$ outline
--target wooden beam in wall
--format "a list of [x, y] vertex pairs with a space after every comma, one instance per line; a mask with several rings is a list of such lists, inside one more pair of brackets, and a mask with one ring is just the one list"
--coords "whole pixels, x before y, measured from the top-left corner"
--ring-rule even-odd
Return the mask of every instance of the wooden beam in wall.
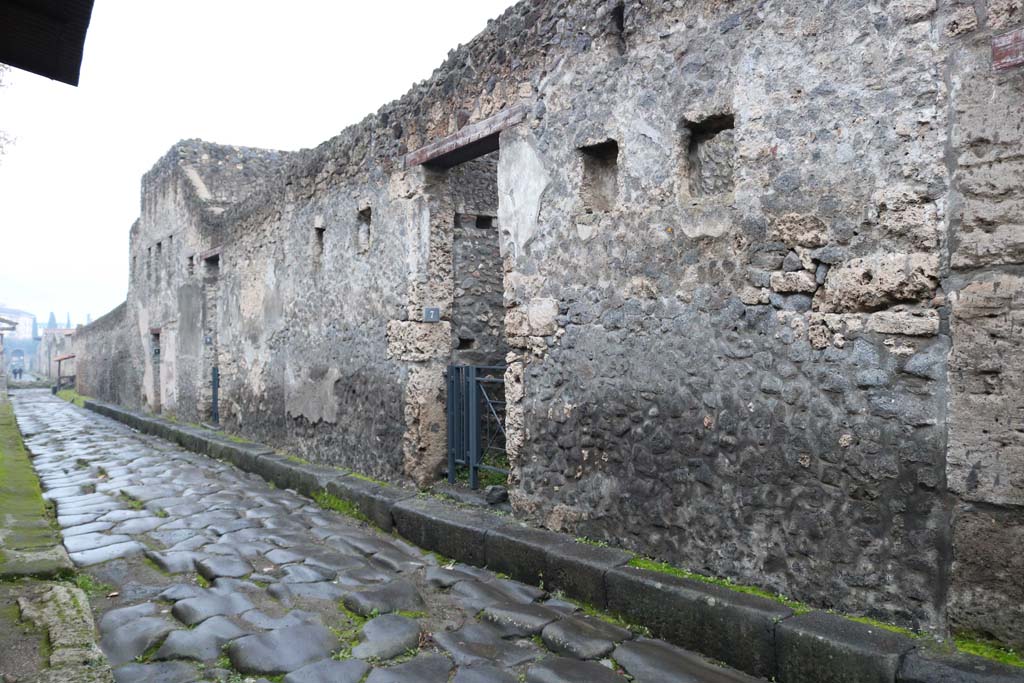
[[405, 169], [422, 164], [443, 168], [448, 168], [492, 152], [498, 149], [498, 137], [500, 132], [524, 120], [530, 108], [526, 103], [519, 103], [479, 122], [464, 126], [459, 131], [411, 152], [404, 157]]

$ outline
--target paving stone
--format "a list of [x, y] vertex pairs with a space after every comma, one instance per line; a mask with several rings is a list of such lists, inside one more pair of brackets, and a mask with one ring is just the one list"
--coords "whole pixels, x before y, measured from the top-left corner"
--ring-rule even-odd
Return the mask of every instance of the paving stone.
[[282, 683], [359, 683], [370, 669], [369, 665], [363, 662], [354, 660], [338, 661], [328, 659], [308, 665], [289, 674], [282, 679]]
[[502, 603], [485, 608], [481, 614], [481, 618], [495, 627], [505, 637], [528, 637], [540, 634], [544, 627], [565, 615], [549, 607], [537, 604]]
[[363, 659], [373, 658], [387, 660], [419, 646], [420, 625], [417, 621], [400, 615], [389, 614], [370, 619], [361, 630], [361, 642], [352, 649], [352, 656]]
[[147, 550], [145, 554], [159, 569], [165, 572], [173, 574], [180, 573], [189, 573], [194, 570], [196, 561], [205, 558], [203, 554], [187, 551], [180, 551], [162, 552]]
[[223, 645], [249, 633], [224, 617], [210, 617], [194, 629], [188, 630], [178, 630], [171, 632], [153, 657], [156, 660], [189, 659], [199, 661], [214, 661], [220, 656]]
[[129, 542], [133, 540], [130, 536], [116, 534], [96, 533], [89, 533], [69, 537], [64, 539], [64, 544], [69, 553], [77, 553], [120, 543]]
[[516, 675], [504, 670], [488, 665], [478, 665], [470, 667], [460, 667], [457, 673], [451, 681], [451, 683], [517, 683], [519, 679]]
[[335, 582], [340, 585], [347, 587], [358, 588], [366, 587], [388, 582], [394, 579], [394, 575], [382, 569], [367, 565], [365, 566], [341, 571], [335, 578]]
[[278, 548], [265, 553], [266, 559], [275, 564], [280, 565], [292, 563], [299, 563], [305, 560], [305, 555], [289, 549]]
[[131, 661], [159, 643], [169, 633], [175, 628], [175, 624], [170, 620], [160, 617], [153, 616], [139, 618], [128, 622], [104, 634], [99, 644], [111, 665], [116, 666]]
[[62, 535], [66, 538], [83, 534], [106, 531], [113, 527], [115, 523], [109, 522], [92, 522], [62, 529]]
[[219, 557], [211, 557], [200, 560], [195, 563], [196, 569], [202, 576], [211, 581], [221, 577], [234, 578], [240, 578], [253, 573], [253, 567], [249, 562], [241, 558]]
[[451, 593], [463, 608], [473, 613], [478, 612], [490, 606], [512, 602], [523, 604], [531, 603], [534, 599], [532, 592], [517, 590], [518, 585], [513, 582], [503, 582], [496, 581], [484, 582], [472, 580], [474, 581], [461, 581], [452, 586]]
[[289, 565], [284, 568], [280, 580], [284, 583], [307, 583], [333, 580], [336, 575], [335, 571], [320, 567], [316, 567], [305, 565]]
[[424, 562], [414, 558], [401, 551], [394, 548], [387, 548], [372, 556], [374, 561], [387, 569], [401, 573], [411, 573], [425, 566]]
[[513, 641], [504, 640], [499, 632], [491, 626], [470, 621], [457, 630], [434, 633], [434, 640], [439, 646], [448, 651], [457, 665], [489, 664], [507, 667], [515, 666], [539, 658], [543, 653], [530, 641], [525, 640]]
[[[559, 657], [550, 657], [530, 667], [526, 673], [526, 683], [626, 683], [626, 678], [599, 663]], [[681, 683], [668, 678], [664, 683]]]
[[115, 533], [134, 535], [148, 532], [161, 526], [168, 520], [154, 516], [150, 517], [142, 517], [119, 523], [113, 530]]
[[192, 598], [186, 599], [176, 602], [172, 609], [172, 615], [186, 625], [194, 625], [214, 616], [229, 616], [243, 613], [253, 609], [253, 605], [245, 596], [238, 594], [218, 594], [207, 591], [207, 594]]
[[417, 612], [425, 609], [425, 604], [415, 585], [405, 579], [397, 579], [381, 586], [360, 591], [347, 592], [342, 599], [346, 608], [366, 617], [375, 611], [380, 614], [400, 611]]
[[291, 604], [292, 599], [300, 599], [320, 601], [336, 602], [347, 597], [349, 593], [346, 589], [332, 582], [323, 581], [312, 583], [277, 583], [268, 587], [267, 592], [273, 597], [285, 604]]
[[647, 639], [639, 639], [635, 641], [627, 641], [615, 648], [612, 657], [633, 679], [634, 683], [660, 683], [664, 681], [671, 681], [679, 683], [754, 683], [758, 680], [739, 672], [728, 670], [712, 665], [701, 656], [657, 640]]
[[139, 543], [134, 541], [119, 543], [81, 552], [69, 553], [70, 558], [78, 567], [90, 566], [142, 553], [146, 548]]
[[113, 609], [106, 612], [99, 621], [99, 629], [102, 635], [108, 633], [131, 621], [138, 619], [142, 617], [153, 616], [161, 613], [161, 606], [155, 603], [149, 602]]
[[197, 670], [194, 666], [183, 662], [161, 662], [152, 664], [129, 664], [116, 669], [113, 672], [115, 683], [191, 683], [199, 678]]
[[335, 635], [325, 627], [305, 624], [280, 629], [262, 634], [246, 636], [232, 642], [226, 650], [234, 667], [244, 673], [273, 675], [289, 673], [312, 663], [328, 658], [332, 652], [340, 647], [340, 643]]
[[573, 615], [567, 616], [546, 626], [541, 635], [545, 645], [554, 652], [585, 660], [602, 658], [611, 653], [616, 644], [633, 637], [630, 631], [593, 617]]
[[315, 624], [322, 625], [322, 619], [319, 614], [300, 610], [293, 610], [281, 617], [273, 617], [257, 609], [240, 614], [239, 619], [244, 623], [260, 630], [274, 630], [290, 626], [294, 626], [302, 624]]
[[190, 584], [176, 584], [166, 589], [157, 595], [157, 600], [173, 602], [201, 596], [206, 594], [205, 590], [197, 586]]
[[443, 567], [428, 567], [425, 576], [427, 583], [433, 587], [442, 588], [448, 588], [461, 581], [472, 580], [479, 579], [478, 575], [474, 575], [469, 573]]
[[453, 663], [445, 656], [433, 653], [423, 653], [408, 662], [390, 667], [373, 669], [364, 683], [448, 683]]

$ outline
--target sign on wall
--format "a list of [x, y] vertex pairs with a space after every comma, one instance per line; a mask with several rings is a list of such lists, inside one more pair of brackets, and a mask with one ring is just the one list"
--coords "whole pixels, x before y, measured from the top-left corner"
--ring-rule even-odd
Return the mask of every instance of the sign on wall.
[[1024, 64], [1024, 27], [992, 37], [992, 63], [994, 71], [1001, 71]]

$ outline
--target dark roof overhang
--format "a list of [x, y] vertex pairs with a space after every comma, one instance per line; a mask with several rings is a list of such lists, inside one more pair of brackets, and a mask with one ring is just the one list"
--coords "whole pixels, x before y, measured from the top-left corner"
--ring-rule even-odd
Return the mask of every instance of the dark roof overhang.
[[78, 84], [84, 44], [93, 6], [93, 0], [0, 0], [0, 62], [71, 85]]

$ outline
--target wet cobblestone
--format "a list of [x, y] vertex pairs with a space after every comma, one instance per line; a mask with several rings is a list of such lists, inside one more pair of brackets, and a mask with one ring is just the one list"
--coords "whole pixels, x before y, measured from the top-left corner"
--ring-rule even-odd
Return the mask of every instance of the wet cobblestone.
[[[750, 681], [755, 680], [590, 616], [584, 617], [570, 602], [482, 569], [448, 562], [356, 520], [324, 510], [294, 492], [275, 489], [259, 478], [58, 400], [44, 391], [20, 391], [14, 398], [16, 413], [47, 498], [54, 500], [70, 557], [77, 566], [112, 587], [108, 594], [94, 596], [103, 651], [114, 666], [117, 683], [218, 681], [261, 680], [286, 674], [285, 681], [354, 680], [383, 681], [554, 681], [593, 680], [626, 681]], [[627, 652], [628, 666], [608, 655]]]

